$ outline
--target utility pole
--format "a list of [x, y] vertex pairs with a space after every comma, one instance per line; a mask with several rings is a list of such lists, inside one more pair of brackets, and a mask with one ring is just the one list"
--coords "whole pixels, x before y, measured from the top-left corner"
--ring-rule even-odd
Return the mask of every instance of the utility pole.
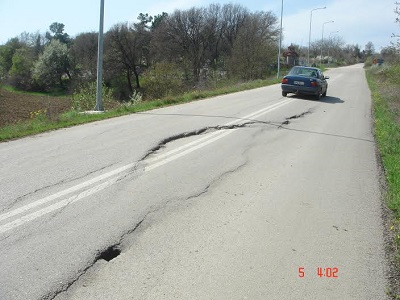
[[332, 19], [331, 21], [325, 22], [323, 23], [322, 30], [321, 48], [320, 64], [322, 67], [322, 57], [323, 53], [324, 39], [324, 25], [329, 23], [333, 23], [334, 22]]
[[335, 32], [330, 32], [329, 37], [328, 53], [328, 66], [330, 66], [330, 55], [329, 51], [330, 53], [331, 39], [331, 35], [334, 34], [338, 33], [340, 31], [333, 31]]
[[98, 49], [97, 70], [97, 85], [96, 100], [96, 104], [95, 111], [104, 111], [102, 100], [102, 85], [103, 79], [102, 81], [103, 57], [103, 39], [104, 17], [104, 0], [100, 0], [100, 21], [98, 39]]
[[279, 79], [280, 75], [280, 58], [281, 54], [282, 40], [282, 28], [283, 10], [283, 0], [282, 1], [281, 8], [281, 12], [280, 29], [279, 47], [278, 52], [278, 62], [277, 79]]
[[310, 49], [311, 39], [311, 35], [312, 19], [312, 15], [313, 11], [322, 9], [326, 9], [326, 5], [325, 7], [319, 8], [318, 8], [311, 10], [310, 17], [310, 22], [309, 33], [309, 37], [308, 54], [308, 66], [310, 66]]

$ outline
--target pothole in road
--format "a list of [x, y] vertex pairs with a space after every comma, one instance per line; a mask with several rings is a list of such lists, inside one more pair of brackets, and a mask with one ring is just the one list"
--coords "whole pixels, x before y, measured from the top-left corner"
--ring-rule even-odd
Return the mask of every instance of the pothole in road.
[[114, 245], [108, 248], [98, 255], [98, 260], [102, 259], [108, 262], [119, 256], [121, 253], [121, 252], [120, 248]]

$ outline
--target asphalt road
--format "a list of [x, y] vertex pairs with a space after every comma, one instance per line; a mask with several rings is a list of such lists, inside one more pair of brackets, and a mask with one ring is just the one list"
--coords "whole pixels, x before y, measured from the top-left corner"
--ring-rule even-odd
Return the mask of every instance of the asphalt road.
[[371, 100], [362, 65], [326, 71], [330, 77], [327, 97], [320, 101], [282, 96], [277, 85], [85, 125], [0, 144], [0, 299], [297, 299], [385, 299], [387, 263], [385, 259], [378, 168], [372, 131]]

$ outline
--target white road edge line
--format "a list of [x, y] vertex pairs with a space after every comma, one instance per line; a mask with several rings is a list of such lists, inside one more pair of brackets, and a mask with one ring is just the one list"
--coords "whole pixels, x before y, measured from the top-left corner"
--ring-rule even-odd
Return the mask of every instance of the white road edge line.
[[[31, 209], [44, 204], [71, 193], [82, 189], [110, 177], [117, 176], [109, 180], [73, 196], [55, 203], [40, 210], [21, 217], [13, 221], [0, 226], [0, 234], [15, 228], [51, 212], [64, 207], [96, 193], [117, 182], [119, 178], [117, 175], [126, 170], [132, 168], [136, 164], [132, 163], [103, 174], [92, 179], [67, 189], [41, 199], [4, 214], [0, 216], [0, 221], [7, 219]], [[235, 131], [233, 130], [225, 130], [215, 132], [202, 138], [177, 148], [148, 161], [151, 163], [146, 166], [144, 172], [148, 172], [179, 158], [218, 140]], [[260, 110], [236, 120], [227, 123], [222, 126], [229, 126], [238, 123], [244, 119], [248, 119], [258, 117], [289, 103], [294, 99], [285, 99], [285, 100]], [[173, 155], [176, 151], [181, 153]], [[156, 162], [164, 158], [164, 161]], [[187, 148], [189, 149], [182, 151]]]
[[134, 167], [135, 164], [132, 163], [116, 169], [101, 175], [77, 185], [54, 194], [41, 199], [11, 211], [0, 216], [0, 221], [7, 219], [11, 217], [22, 213], [26, 211], [36, 207], [47, 203], [51, 201], [66, 195], [84, 188], [88, 186], [110, 177], [114, 175], [118, 174], [130, 168]]
[[66, 206], [93, 194], [102, 190], [110, 186], [118, 180], [118, 176], [117, 178], [112, 179], [105, 182], [90, 189], [86, 190], [82, 192], [77, 195], [72, 196], [68, 198], [55, 203], [40, 210], [24, 216], [17, 219], [4, 225], [0, 226], [0, 234], [15, 228], [49, 213], [62, 208]]

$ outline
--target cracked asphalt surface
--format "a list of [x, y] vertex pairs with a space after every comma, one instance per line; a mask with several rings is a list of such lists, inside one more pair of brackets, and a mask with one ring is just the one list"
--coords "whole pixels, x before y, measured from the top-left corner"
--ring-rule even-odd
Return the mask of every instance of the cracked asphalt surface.
[[[0, 144], [1, 165], [0, 182], [0, 299], [386, 299], [388, 263], [385, 259], [379, 174], [371, 128], [371, 101], [362, 67], [358, 65], [328, 71], [330, 78], [328, 96], [320, 101], [293, 97], [283, 98], [278, 85], [94, 123]], [[318, 268], [324, 269], [324, 277], [318, 277]], [[300, 276], [299, 268], [304, 268], [305, 276]]]

